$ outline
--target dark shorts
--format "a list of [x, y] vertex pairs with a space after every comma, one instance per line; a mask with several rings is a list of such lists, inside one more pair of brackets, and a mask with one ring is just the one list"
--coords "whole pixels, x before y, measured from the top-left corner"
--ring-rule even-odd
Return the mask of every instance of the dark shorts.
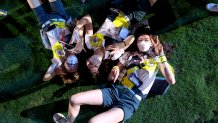
[[115, 108], [113, 107], [121, 108], [124, 112], [124, 116], [123, 121], [125, 121], [131, 117], [136, 110], [137, 110], [140, 103], [140, 101], [136, 98], [134, 93], [132, 92], [127, 88], [121, 85], [111, 85], [111, 86], [101, 89], [101, 90], [103, 94], [103, 106], [106, 108]]
[[43, 8], [46, 7], [42, 5], [38, 7], [33, 9], [34, 14], [36, 15], [40, 25], [41, 25], [50, 20], [51, 19], [57, 19], [55, 18], [65, 19], [67, 21], [68, 18], [69, 20], [69, 17], [65, 10], [63, 5], [61, 1], [62, 0], [57, 0], [53, 2], [49, 2], [50, 7], [52, 11], [53, 12], [48, 12]]

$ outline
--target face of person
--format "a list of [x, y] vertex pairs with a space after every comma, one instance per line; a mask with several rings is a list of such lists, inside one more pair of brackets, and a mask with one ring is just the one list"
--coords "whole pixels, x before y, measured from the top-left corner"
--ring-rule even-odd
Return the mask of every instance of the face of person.
[[70, 55], [70, 57], [69, 55], [64, 63], [64, 66], [66, 69], [65, 68], [66, 72], [73, 73], [77, 71], [78, 67], [78, 60], [76, 56], [74, 55]]
[[93, 75], [96, 75], [98, 72], [99, 67], [101, 63], [101, 62], [100, 58], [101, 59], [98, 55], [94, 55], [90, 57], [86, 62], [86, 64], [88, 68]]
[[139, 50], [139, 51], [143, 52], [147, 52], [150, 48], [152, 45], [150, 36], [145, 34], [146, 35], [142, 35], [138, 37], [137, 42], [137, 46]]

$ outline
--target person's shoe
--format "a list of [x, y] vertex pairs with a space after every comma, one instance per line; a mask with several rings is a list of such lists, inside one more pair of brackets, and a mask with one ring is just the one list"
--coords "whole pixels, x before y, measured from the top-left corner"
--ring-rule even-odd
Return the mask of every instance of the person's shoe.
[[67, 123], [67, 119], [63, 114], [59, 113], [56, 113], [53, 115], [53, 119], [55, 123]]
[[218, 4], [212, 3], [210, 3], [206, 5], [206, 9], [209, 11], [214, 12], [218, 12]]
[[0, 16], [6, 16], [7, 15], [7, 11], [5, 10], [0, 9]]

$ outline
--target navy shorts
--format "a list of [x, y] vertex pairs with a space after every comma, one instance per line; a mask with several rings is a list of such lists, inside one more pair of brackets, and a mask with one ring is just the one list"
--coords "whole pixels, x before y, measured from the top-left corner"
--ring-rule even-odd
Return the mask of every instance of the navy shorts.
[[123, 121], [125, 121], [131, 117], [136, 110], [137, 110], [140, 103], [140, 101], [136, 98], [134, 93], [130, 90], [127, 88], [121, 85], [113, 85], [113, 84], [108, 87], [101, 89], [103, 96], [103, 107], [108, 108], [115, 108], [113, 107], [121, 108], [124, 112], [124, 117]]
[[49, 4], [51, 8], [52, 12], [48, 12], [45, 10], [43, 5], [42, 5], [38, 7], [33, 9], [34, 14], [36, 15], [40, 25], [41, 25], [50, 20], [50, 19], [54, 19], [58, 18], [61, 19], [65, 19], [66, 22], [70, 17], [66, 12], [62, 3], [61, 0], [57, 0], [53, 2], [49, 2]]

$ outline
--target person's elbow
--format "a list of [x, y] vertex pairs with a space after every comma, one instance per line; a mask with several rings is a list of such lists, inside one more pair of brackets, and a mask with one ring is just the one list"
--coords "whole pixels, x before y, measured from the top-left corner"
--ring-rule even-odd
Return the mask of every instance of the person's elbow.
[[86, 19], [87, 23], [88, 24], [92, 23], [92, 20], [90, 15], [88, 14], [83, 17]]
[[176, 82], [175, 78], [170, 78], [172, 79], [168, 79], [167, 81], [170, 85], [174, 85]]

